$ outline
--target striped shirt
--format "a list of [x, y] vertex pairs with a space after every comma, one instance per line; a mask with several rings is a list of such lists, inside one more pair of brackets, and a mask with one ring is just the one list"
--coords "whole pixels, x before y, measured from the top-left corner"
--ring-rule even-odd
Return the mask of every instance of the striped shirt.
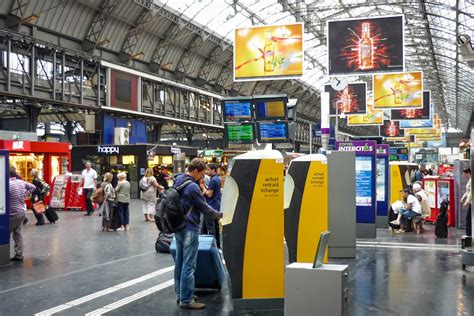
[[32, 193], [37, 188], [32, 184], [28, 183], [20, 179], [12, 177], [10, 178], [9, 193], [10, 199], [9, 208], [9, 212], [10, 216], [15, 216], [22, 213], [26, 212], [26, 205], [24, 199]]

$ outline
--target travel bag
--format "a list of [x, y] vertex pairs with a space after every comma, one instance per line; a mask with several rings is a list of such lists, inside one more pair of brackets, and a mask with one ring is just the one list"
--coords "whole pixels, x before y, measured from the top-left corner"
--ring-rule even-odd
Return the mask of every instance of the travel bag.
[[167, 234], [160, 232], [155, 244], [155, 250], [160, 253], [170, 253], [170, 246], [174, 237], [174, 234]]
[[58, 221], [59, 217], [57, 213], [54, 209], [54, 208], [49, 207], [51, 208], [46, 208], [44, 214], [50, 223], [56, 223], [54, 222]]
[[[199, 235], [199, 246], [195, 275], [195, 287], [197, 288], [214, 289], [221, 290], [224, 284], [225, 278], [225, 270], [221, 253], [217, 250], [216, 242], [214, 236], [208, 235]], [[176, 238], [173, 238], [170, 248], [171, 254], [175, 261], [176, 253]]]
[[448, 233], [448, 229], [447, 225], [448, 219], [447, 213], [449, 205], [448, 201], [444, 199], [441, 203], [439, 210], [439, 213], [436, 219], [435, 229], [435, 233], [436, 237], [441, 238], [447, 238]]

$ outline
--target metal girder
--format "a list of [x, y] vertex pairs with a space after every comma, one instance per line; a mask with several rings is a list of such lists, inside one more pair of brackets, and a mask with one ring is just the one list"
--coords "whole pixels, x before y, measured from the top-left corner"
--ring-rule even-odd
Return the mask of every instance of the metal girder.
[[201, 36], [195, 35], [193, 39], [191, 41], [187, 49], [182, 56], [179, 61], [176, 69], [177, 71], [182, 73], [185, 75], [190, 75], [190, 73], [188, 73], [188, 69], [191, 63], [192, 58], [193, 58], [195, 53], [197, 50], [204, 42]]
[[225, 53], [225, 50], [221, 48], [223, 47], [219, 45], [212, 50], [210, 55], [208, 59], [207, 58], [200, 70], [197, 77], [202, 79], [206, 81], [210, 81], [210, 73], [212, 68], [215, 67], [216, 60]]
[[138, 42], [141, 36], [145, 30], [144, 26], [152, 20], [154, 16], [151, 10], [144, 9], [140, 14], [137, 19], [133, 28], [129, 30], [128, 35], [125, 40], [122, 47], [121, 51], [119, 55], [119, 60], [124, 63], [128, 63], [135, 54], [142, 53], [135, 50]]
[[117, 7], [119, 3], [119, 0], [105, 0], [102, 4], [100, 11], [95, 16], [89, 28], [85, 39], [82, 44], [82, 49], [89, 52], [95, 48], [99, 41], [102, 32], [106, 24]]
[[154, 51], [152, 58], [150, 62], [150, 70], [155, 71], [161, 67], [162, 68], [166, 66], [162, 64], [169, 49], [173, 44], [170, 40], [178, 35], [181, 30], [177, 24], [173, 24], [166, 32], [168, 36], [160, 42], [159, 42]]
[[6, 18], [6, 26], [9, 28], [17, 28], [20, 23], [21, 19], [22, 19], [27, 6], [28, 6], [29, 0], [14, 0], [10, 9], [9, 13]]

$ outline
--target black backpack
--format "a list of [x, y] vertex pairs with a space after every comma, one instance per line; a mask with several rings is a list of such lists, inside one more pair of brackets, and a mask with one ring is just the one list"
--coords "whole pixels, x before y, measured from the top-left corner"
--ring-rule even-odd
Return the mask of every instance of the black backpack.
[[180, 195], [180, 191], [193, 182], [192, 180], [185, 180], [182, 184], [176, 187], [171, 187], [160, 196], [160, 202], [157, 204], [155, 218], [155, 223], [160, 231], [166, 234], [174, 233], [184, 228], [186, 224], [186, 216], [192, 210], [185, 210]]

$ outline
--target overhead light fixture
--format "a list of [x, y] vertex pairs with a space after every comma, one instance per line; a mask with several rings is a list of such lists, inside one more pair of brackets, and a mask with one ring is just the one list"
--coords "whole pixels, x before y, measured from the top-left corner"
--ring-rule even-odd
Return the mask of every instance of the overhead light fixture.
[[135, 53], [131, 55], [131, 58], [134, 59], [142, 59], [144, 56], [145, 55], [144, 52], [137, 52], [139, 53]]
[[33, 14], [25, 18], [21, 19], [19, 23], [22, 24], [33, 23], [41, 16], [38, 14]]

